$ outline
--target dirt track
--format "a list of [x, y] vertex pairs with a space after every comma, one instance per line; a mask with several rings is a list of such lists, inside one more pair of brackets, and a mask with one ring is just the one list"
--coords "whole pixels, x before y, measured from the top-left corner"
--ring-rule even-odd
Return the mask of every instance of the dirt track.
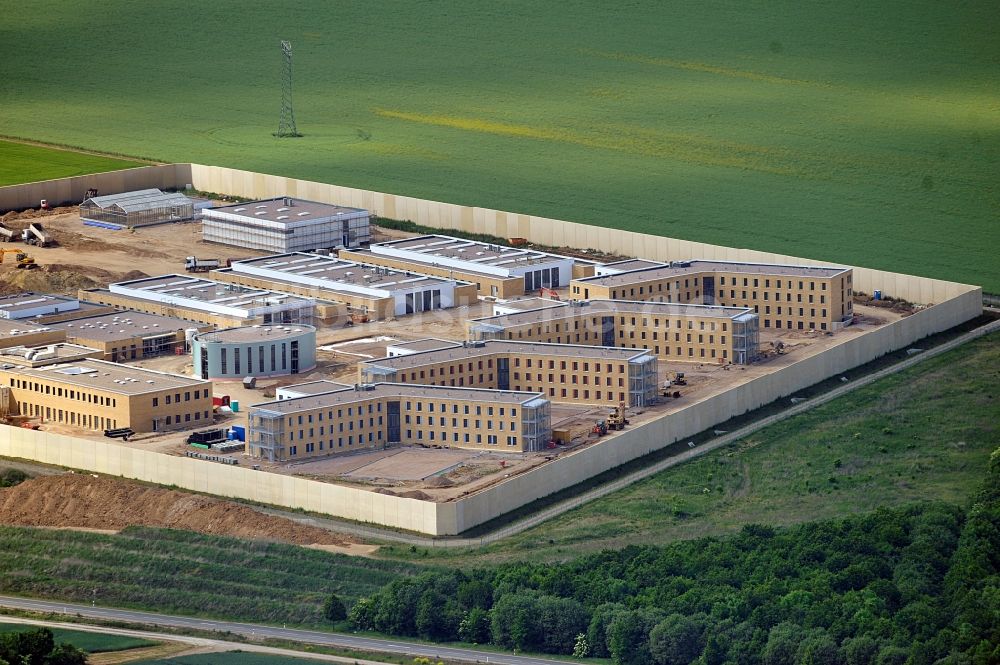
[[360, 554], [369, 553], [373, 548], [356, 545], [354, 539], [319, 528], [300, 524], [284, 518], [265, 515], [238, 503], [115, 479], [84, 474], [65, 474], [32, 478], [12, 488], [0, 490], [0, 524], [57, 528], [73, 528], [117, 531], [129, 526], [140, 525], [181, 529], [210, 534], [320, 546], [324, 549]]

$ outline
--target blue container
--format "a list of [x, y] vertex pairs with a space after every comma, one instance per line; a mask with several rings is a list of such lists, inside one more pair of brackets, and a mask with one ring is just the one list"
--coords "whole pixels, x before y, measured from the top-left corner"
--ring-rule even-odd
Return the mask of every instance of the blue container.
[[245, 427], [241, 426], [233, 426], [231, 430], [232, 435], [234, 440], [245, 441]]
[[874, 300], [878, 301], [882, 299], [882, 294], [881, 290], [874, 290], [874, 292], [873, 296]]
[[237, 440], [237, 436], [235, 432], [231, 430], [230, 430], [227, 435], [227, 440], [232, 441]]

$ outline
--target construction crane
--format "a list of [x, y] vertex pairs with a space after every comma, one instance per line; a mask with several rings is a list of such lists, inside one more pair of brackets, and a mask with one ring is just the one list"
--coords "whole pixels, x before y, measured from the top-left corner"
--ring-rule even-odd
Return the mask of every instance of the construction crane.
[[13, 254], [16, 262], [16, 267], [20, 269], [28, 269], [35, 268], [37, 265], [34, 258], [28, 255], [23, 251], [15, 249], [0, 249], [0, 263], [4, 262], [8, 254]]

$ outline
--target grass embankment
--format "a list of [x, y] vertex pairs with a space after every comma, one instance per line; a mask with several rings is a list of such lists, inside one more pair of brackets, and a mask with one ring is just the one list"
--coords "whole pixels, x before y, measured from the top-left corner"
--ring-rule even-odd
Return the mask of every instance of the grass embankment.
[[[655, 544], [735, 532], [748, 523], [783, 525], [830, 518], [928, 499], [961, 503], [980, 479], [984, 465], [997, 440], [1000, 407], [1000, 335], [990, 335], [763, 430], [739, 442], [659, 474], [491, 546], [473, 550], [429, 549], [426, 561], [462, 566], [501, 560], [564, 560], [583, 553], [638, 543]], [[381, 548], [382, 555], [411, 558], [410, 548], [392, 545]]]
[[[993, 256], [1000, 234], [994, 218], [1000, 199], [995, 176], [1000, 158], [1000, 53], [993, 2], [799, 3], [738, 4], [634, 2], [626, 7], [590, 0], [550, 4], [518, 0], [498, 5], [447, 0], [434, 4], [300, 1], [274, 21], [272, 7], [227, 0], [194, 7], [176, 0], [145, 3], [40, 0], [7, 7], [0, 59], [7, 66], [0, 87], [0, 127], [9, 135], [127, 155], [149, 155], [164, 161], [195, 161], [684, 238], [976, 283], [1000, 293], [1000, 265]], [[290, 39], [295, 49], [295, 108], [301, 139], [275, 139], [280, 93], [280, 39]], [[366, 40], [339, 40], [331, 26], [349, 26]], [[95, 24], [104, 34], [129, 35], [92, 47]]]
[[137, 167], [144, 165], [139, 162], [79, 152], [0, 140], [0, 186], [4, 186], [36, 181], [62, 178]]
[[163, 529], [131, 528], [117, 535], [0, 526], [0, 593], [34, 596], [155, 610], [167, 613], [220, 617], [259, 622], [313, 626], [324, 625], [320, 605], [330, 593], [338, 593], [348, 604], [400, 576], [414, 573], [414, 565], [330, 554], [322, 551], [274, 543], [254, 542]]

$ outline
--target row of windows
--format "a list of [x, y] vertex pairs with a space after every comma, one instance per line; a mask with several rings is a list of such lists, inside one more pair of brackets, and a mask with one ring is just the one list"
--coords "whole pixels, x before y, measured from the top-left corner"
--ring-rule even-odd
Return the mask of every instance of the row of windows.
[[[414, 410], [418, 412], [423, 411], [423, 402], [416, 402], [415, 409], [412, 402], [406, 400], [405, 405], [405, 410], [410, 411]], [[486, 415], [494, 416], [494, 407], [489, 405], [486, 409]], [[452, 410], [450, 411], [454, 414], [459, 414], [459, 408], [458, 404], [451, 404]], [[471, 410], [469, 404], [463, 405], [463, 413], [468, 416]], [[427, 412], [435, 412], [435, 403], [429, 402]], [[477, 405], [475, 408], [475, 415], [482, 415], [482, 406]], [[505, 407], [498, 407], [498, 415], [505, 416]], [[440, 408], [441, 413], [447, 412], [447, 405], [441, 403]], [[510, 416], [517, 416], [517, 409], [512, 407], [510, 411]]]
[[[471, 435], [468, 432], [461, 434], [457, 432], [451, 432], [451, 441], [455, 443], [463, 442], [468, 444], [473, 443], [481, 445], [484, 443], [482, 434]], [[428, 431], [427, 441], [435, 441], [448, 442], [449, 437], [447, 432], [441, 431], [439, 438], [434, 431]], [[486, 435], [485, 442], [488, 445], [498, 445], [500, 438], [496, 435]], [[506, 436], [506, 444], [513, 447], [518, 445], [518, 438], [516, 435]], [[421, 430], [416, 430], [416, 441], [424, 440], [424, 432]], [[407, 430], [407, 438], [413, 441], [413, 430]]]
[[[573, 384], [581, 383], [588, 386], [591, 378], [587, 375], [583, 375], [571, 374], [569, 382]], [[554, 374], [548, 374], [548, 383], [552, 383], [567, 384], [567, 377], [563, 374], [559, 375], [557, 382]], [[609, 386], [613, 386], [613, 381], [612, 377], [604, 377], [604, 385]], [[520, 380], [523, 375], [519, 372], [513, 372], [512, 375], [513, 380]], [[625, 381], [624, 377], [619, 377], [616, 384], [620, 387], [624, 387]], [[601, 377], [593, 377], [593, 386], [601, 385]], [[545, 381], [543, 374], [539, 373], [534, 375], [536, 380], [540, 382]], [[524, 380], [531, 380], [533, 375], [530, 373], [525, 372], [523, 376]]]
[[[164, 400], [165, 404], [169, 405], [173, 403], [180, 403], [182, 393], [179, 392], [172, 395], [168, 394], [164, 396]], [[203, 397], [209, 397], [209, 389], [204, 389], [204, 392], [201, 389], [193, 391], [193, 399], [197, 400]], [[183, 401], [187, 402], [192, 400], [192, 391], [185, 391], [183, 394]], [[152, 407], [159, 407], [159, 397], [154, 397], [152, 400]]]
[[[365, 422], [363, 418], [356, 421], [340, 421], [337, 425], [337, 432], [343, 433], [346, 427], [347, 431], [354, 431], [356, 422], [359, 430], [365, 429]], [[289, 440], [300, 440], [316, 436], [315, 428], [311, 427], [307, 429], [299, 429], [297, 438], [294, 430], [289, 430]], [[376, 419], [372, 417], [368, 419], [368, 427], [373, 429], [376, 425]], [[323, 436], [327, 433], [325, 425], [318, 428], [319, 436]], [[379, 427], [383, 426], [383, 416], [377, 417], [377, 424]], [[334, 433], [334, 426], [331, 424], [329, 428], [329, 433]]]
[[[436, 424], [440, 426], [448, 426], [447, 418], [443, 416], [437, 417], [437, 422], [435, 422], [435, 416], [426, 416], [426, 424], [432, 426]], [[422, 416], [419, 415], [415, 416], [406, 415], [404, 418], [404, 424], [413, 424], [420, 425], [425, 424]], [[516, 422], [512, 421], [505, 427], [505, 421], [497, 421], [497, 429], [500, 430], [508, 429], [514, 431], [517, 429]], [[494, 428], [494, 420], [486, 420], [486, 429], [491, 430]], [[475, 429], [482, 429], [482, 421], [478, 419], [473, 421]], [[470, 419], [462, 419], [462, 428], [470, 428]], [[451, 418], [451, 427], [459, 427], [459, 419]]]
[[[187, 413], [183, 414], [183, 422], [188, 423], [192, 421], [198, 422], [200, 420], [209, 418], [209, 412], [207, 411], [201, 412]], [[182, 420], [182, 415], [178, 414], [179, 415], [169, 415], [165, 416], [164, 421], [165, 425], [181, 424]]]
[[[369, 415], [382, 412], [382, 402], [377, 402], [355, 407], [351, 406], [347, 407], [346, 412], [346, 417], [351, 417], [355, 415], [363, 415], [366, 411]], [[299, 414], [297, 417], [289, 416], [286, 424], [291, 425], [296, 424], [292, 421], [297, 418], [297, 424], [314, 423], [314, 414], [310, 413], [305, 415]], [[336, 411], [336, 418], [340, 419], [345, 417], [345, 410], [339, 407]], [[330, 409], [326, 414], [327, 420], [334, 420], [334, 410]], [[322, 422], [324, 419], [324, 412], [319, 412], [315, 414], [317, 421]]]
[[[382, 440], [383, 433], [368, 432], [367, 435], [359, 434], [356, 441], [353, 435], [348, 436], [346, 440], [342, 437], [336, 438], [336, 446], [333, 439], [323, 440], [305, 443], [303, 447], [304, 453], [322, 452], [327, 449], [332, 450], [343, 448], [345, 445], [350, 448], [355, 444], [373, 443], [377, 440]], [[485, 435], [454, 432], [449, 433], [444, 431], [438, 432], [432, 430], [427, 432], [426, 440], [433, 441], [439, 441], [445, 443], [449, 441], [456, 443], [476, 444], [483, 445]], [[421, 441], [425, 439], [423, 430], [406, 430], [407, 439]], [[518, 435], [507, 435], [504, 440], [507, 446], [515, 448], [518, 444]], [[499, 445], [500, 436], [486, 434], [485, 439], [486, 445]], [[299, 451], [299, 444], [289, 446], [289, 456], [297, 456]]]
[[[411, 383], [428, 378], [433, 378], [437, 376], [454, 375], [463, 371], [463, 365], [467, 366], [467, 371], [474, 371], [474, 363], [458, 363], [437, 368], [433, 367], [428, 370], [411, 371], [408, 376]], [[570, 369], [574, 371], [590, 371], [591, 362], [571, 361], [559, 361], [559, 369], [565, 370]], [[617, 372], [622, 374], [626, 373], [625, 364], [617, 364], [593, 362], [594, 371], [600, 372], [603, 365], [608, 373]], [[527, 358], [524, 362], [524, 366], [530, 368], [534, 367], [543, 368], [547, 361], [548, 369], [556, 369], [556, 361]], [[514, 357], [512, 366], [521, 368], [523, 360], [519, 357]], [[493, 369], [494, 365], [493, 359], [488, 359], [485, 363], [485, 369]], [[475, 367], [479, 370], [484, 370], [484, 361], [478, 361]], [[405, 381], [407, 376], [404, 371], [399, 381]]]
[[[700, 333], [697, 336], [697, 344], [704, 344], [705, 335]], [[686, 333], [686, 342], [693, 343], [693, 333]], [[681, 342], [681, 333], [674, 333], [674, 342]], [[708, 337], [708, 344], [715, 344], [715, 336], [711, 334]], [[658, 334], [655, 330], [651, 335], [651, 340], [656, 341], [659, 339]], [[636, 339], [635, 331], [630, 331], [627, 339]], [[647, 332], [641, 330], [640, 339], [647, 340]], [[720, 337], [720, 344], [725, 345], [727, 339], [724, 335]], [[625, 339], [624, 331], [619, 331], [619, 339]], [[669, 333], [665, 333], [663, 339], [666, 342], [669, 338]]]
[[113, 429], [118, 427], [117, 420], [87, 413], [80, 413], [72, 411], [28, 403], [22, 403], [21, 407], [25, 415], [32, 417], [44, 418], [46, 420], [72, 425], [94, 430]]
[[[769, 291], [762, 292], [764, 302], [771, 300]], [[781, 302], [781, 293], [774, 292], [774, 302]], [[758, 292], [752, 290], [750, 300], [758, 300]], [[825, 295], [819, 295], [819, 304], [826, 304], [826, 299]], [[813, 294], [809, 294], [806, 301], [811, 304], [815, 302]], [[737, 299], [736, 290], [730, 290], [730, 299]], [[740, 297], [744, 301], [746, 301], [748, 292], [743, 290]], [[802, 293], [796, 294], [796, 302], [803, 302]], [[785, 302], [792, 302], [792, 294], [787, 292]], [[719, 297], [726, 298], [724, 291], [720, 291]]]
[[[327, 449], [332, 450], [336, 448], [343, 448], [345, 445], [345, 437], [337, 437], [335, 446], [333, 438], [316, 442], [311, 442], [304, 444], [304, 453], [311, 453]], [[346, 437], [346, 446], [350, 448], [356, 443], [360, 446], [366, 442], [366, 434], [358, 434], [356, 441], [354, 435], [350, 435]], [[373, 443], [377, 440], [374, 432], [367, 432], [367, 443]], [[295, 457], [298, 453], [298, 445], [291, 445], [289, 448], [289, 454]], [[382, 432], [378, 432], [378, 439], [382, 440]]]
[[41, 394], [51, 395], [62, 398], [82, 401], [101, 406], [116, 407], [116, 398], [73, 389], [64, 388], [17, 378], [11, 378], [11, 387], [28, 390]]
[[[734, 286], [738, 285], [738, 280], [741, 278], [729, 277], [730, 285]], [[755, 288], [759, 287], [760, 282], [760, 278], [752, 278], [752, 286]], [[782, 280], [776, 278], [775, 283], [775, 288], [782, 289]], [[764, 279], [764, 288], [771, 288], [771, 279]], [[804, 290], [805, 281], [797, 281], [798, 286], [798, 290]], [[810, 280], [808, 290], [815, 290], [816, 282]], [[750, 279], [745, 277], [742, 280], [742, 286], [749, 286]], [[793, 281], [786, 279], [787, 289], [793, 289]], [[720, 285], [726, 285], [726, 277], [722, 275], [719, 279]], [[827, 282], [820, 282], [821, 290], [827, 290]]]

